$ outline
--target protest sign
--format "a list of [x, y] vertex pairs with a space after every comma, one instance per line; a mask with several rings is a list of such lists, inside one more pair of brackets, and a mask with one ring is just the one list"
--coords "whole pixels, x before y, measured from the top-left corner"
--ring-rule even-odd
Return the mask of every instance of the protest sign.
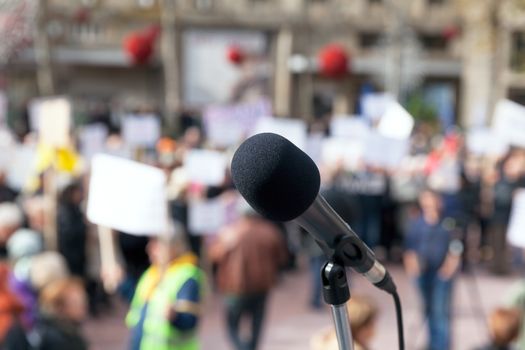
[[307, 134], [307, 127], [304, 121], [297, 119], [274, 118], [266, 117], [259, 120], [256, 126], [253, 134], [264, 133], [268, 132], [278, 134], [286, 138], [302, 150], [306, 150]]
[[223, 183], [227, 164], [227, 159], [225, 154], [216, 151], [204, 150], [196, 150], [190, 150], [186, 155], [184, 161], [184, 167], [190, 182], [213, 186], [219, 185]]
[[189, 203], [188, 223], [189, 231], [195, 234], [199, 235], [214, 234], [224, 226], [226, 215], [226, 209], [223, 201], [219, 198], [211, 200], [194, 200]]
[[166, 177], [162, 170], [136, 162], [108, 155], [96, 155], [92, 161], [92, 167], [88, 201], [87, 216], [90, 221], [98, 225], [137, 235], [159, 235], [167, 231], [168, 223], [168, 217], [166, 187]]
[[108, 130], [106, 126], [102, 124], [94, 124], [92, 125], [88, 125], [84, 127], [80, 130], [79, 136], [81, 153], [85, 159], [90, 160], [95, 154], [104, 152], [106, 140], [108, 135]]
[[385, 136], [377, 132], [371, 132], [367, 140], [366, 145], [364, 148], [364, 155], [363, 157], [366, 164], [386, 168], [396, 168], [404, 158], [408, 155], [409, 149], [409, 140], [403, 140]]
[[497, 103], [492, 126], [495, 133], [510, 145], [521, 147], [525, 147], [525, 107], [509, 100], [502, 100]]
[[159, 119], [153, 115], [129, 115], [123, 119], [122, 130], [123, 139], [127, 145], [134, 147], [154, 147], [161, 136], [161, 127]]
[[487, 128], [476, 128], [469, 131], [466, 136], [466, 144], [467, 150], [473, 154], [478, 155], [496, 156], [497, 157], [506, 154], [509, 149], [509, 145], [501, 135], [497, 134], [494, 130]]
[[224, 105], [216, 105], [208, 107], [203, 114], [203, 120], [207, 138], [212, 145], [218, 147], [227, 147], [238, 144], [247, 136], [251, 134], [257, 123], [260, 118], [271, 115], [271, 103], [265, 99], [252, 102], [240, 104]]
[[37, 158], [37, 149], [31, 146], [21, 145], [20, 146], [16, 146], [10, 149], [12, 156], [10, 159], [10, 164], [7, 165], [7, 183], [16, 190], [23, 190], [28, 184], [35, 172], [35, 166]]
[[364, 148], [365, 144], [360, 139], [349, 139], [337, 137], [332, 137], [324, 140], [322, 147], [322, 163], [328, 165], [335, 165], [342, 163], [344, 168], [347, 170], [356, 170], [363, 159]]
[[379, 121], [378, 130], [380, 134], [386, 137], [401, 140], [405, 140], [409, 138], [414, 126], [414, 119], [398, 102], [391, 102], [387, 107], [384, 114]]
[[71, 116], [72, 110], [70, 101], [64, 97], [50, 97], [37, 99], [32, 101], [30, 107], [30, 118], [33, 130], [37, 131], [39, 136], [39, 142], [53, 147], [68, 147], [70, 143]]
[[366, 117], [374, 121], [380, 119], [385, 113], [387, 108], [391, 103], [396, 101], [392, 95], [385, 93], [370, 93], [362, 96], [360, 101], [361, 101], [362, 114]]
[[368, 135], [370, 131], [370, 127], [366, 120], [356, 117], [340, 117], [336, 118], [333, 118], [330, 125], [330, 132], [331, 136], [336, 137], [343, 137], [357, 139], [365, 139]]
[[517, 247], [525, 248], [525, 189], [519, 189], [514, 196], [512, 203], [511, 217], [509, 222], [507, 234], [507, 238], [510, 244]]

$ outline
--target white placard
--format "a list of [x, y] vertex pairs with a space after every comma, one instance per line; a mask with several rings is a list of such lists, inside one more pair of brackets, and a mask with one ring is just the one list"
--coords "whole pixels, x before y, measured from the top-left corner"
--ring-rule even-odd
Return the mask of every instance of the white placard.
[[525, 248], [525, 189], [519, 189], [516, 193], [513, 198], [511, 216], [508, 227], [507, 238], [510, 244], [518, 247]]
[[471, 130], [467, 133], [466, 140], [466, 146], [468, 151], [474, 154], [479, 155], [497, 156], [501, 156], [507, 153], [509, 149], [509, 144], [501, 136], [494, 132], [494, 130], [487, 128], [476, 128]]
[[343, 137], [347, 138], [360, 139], [366, 139], [370, 131], [370, 127], [366, 120], [358, 117], [336, 117], [332, 119], [330, 126], [330, 132], [331, 136], [336, 137]]
[[125, 143], [130, 146], [139, 147], [154, 147], [161, 136], [161, 127], [159, 119], [153, 115], [130, 115], [124, 118], [122, 126], [122, 133]]
[[189, 180], [191, 182], [214, 186], [215, 185], [219, 185], [223, 183], [227, 164], [227, 159], [225, 154], [216, 151], [204, 150], [190, 150], [186, 155], [184, 161], [184, 167]]
[[509, 100], [502, 100], [497, 103], [495, 110], [494, 118], [492, 126], [495, 133], [501, 137], [505, 141], [514, 146], [525, 147], [525, 107]]
[[391, 102], [388, 106], [384, 114], [379, 121], [378, 130], [381, 135], [391, 138], [401, 140], [405, 140], [409, 138], [414, 126], [414, 119], [398, 102]]
[[376, 132], [370, 132], [364, 151], [364, 160], [366, 164], [386, 168], [394, 168], [398, 167], [402, 160], [408, 155], [409, 149], [409, 140], [403, 140], [387, 137]]
[[197, 235], [213, 234], [220, 230], [226, 223], [226, 209], [223, 201], [219, 198], [215, 199], [209, 200], [190, 201], [189, 206], [188, 221], [189, 231]]
[[208, 141], [213, 145], [219, 147], [227, 147], [238, 144], [249, 135], [251, 134], [259, 119], [271, 114], [271, 104], [269, 100], [265, 99], [261, 99], [256, 101], [239, 104], [223, 105], [217, 105], [206, 108], [203, 114], [203, 120]]
[[44, 144], [55, 147], [68, 147], [70, 143], [71, 116], [72, 110], [70, 101], [64, 97], [51, 97], [32, 100], [30, 107], [30, 118], [33, 130], [38, 131], [39, 141]]
[[328, 138], [324, 140], [322, 147], [322, 163], [328, 165], [335, 165], [341, 162], [346, 170], [354, 170], [358, 168], [363, 158], [365, 144], [361, 140], [357, 139], [335, 138]]
[[159, 235], [168, 231], [168, 216], [166, 186], [166, 177], [162, 170], [136, 162], [108, 155], [97, 155], [93, 158], [89, 191], [87, 217], [92, 223], [136, 235]]
[[7, 181], [10, 186], [17, 190], [22, 190], [28, 183], [35, 172], [35, 168], [37, 153], [36, 149], [31, 146], [22, 145], [11, 148], [12, 156], [10, 159], [10, 164], [7, 165]]
[[430, 188], [441, 193], [455, 193], [459, 191], [461, 186], [460, 170], [460, 166], [458, 161], [454, 158], [449, 157], [441, 160], [438, 166], [428, 177], [427, 181]]
[[286, 138], [302, 150], [306, 150], [307, 134], [307, 127], [305, 122], [303, 120], [266, 117], [259, 120], [256, 126], [253, 134], [264, 133], [268, 132], [278, 134]]
[[322, 161], [322, 148], [325, 138], [324, 134], [320, 133], [313, 133], [308, 136], [306, 145], [306, 149], [305, 151], [315, 163], [319, 165]]
[[368, 94], [365, 94], [361, 99], [362, 114], [366, 117], [372, 120], [377, 120], [381, 118], [385, 113], [388, 106], [395, 101], [394, 97], [392, 95], [385, 93], [372, 93]]
[[94, 124], [83, 127], [80, 131], [79, 136], [81, 153], [85, 159], [90, 160], [95, 154], [104, 152], [106, 140], [108, 136], [108, 131], [107, 127], [103, 124]]

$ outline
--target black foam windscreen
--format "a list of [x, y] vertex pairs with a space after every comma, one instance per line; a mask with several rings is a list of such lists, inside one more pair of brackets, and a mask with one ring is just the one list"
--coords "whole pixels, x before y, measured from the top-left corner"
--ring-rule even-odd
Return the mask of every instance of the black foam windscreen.
[[244, 141], [234, 154], [231, 167], [232, 178], [236, 187], [249, 204], [260, 214], [272, 220], [279, 221], [288, 221], [294, 219], [303, 213], [313, 203], [319, 192], [320, 186], [320, 176], [319, 171], [313, 160], [305, 153], [284, 137], [271, 133], [262, 133], [253, 136]]

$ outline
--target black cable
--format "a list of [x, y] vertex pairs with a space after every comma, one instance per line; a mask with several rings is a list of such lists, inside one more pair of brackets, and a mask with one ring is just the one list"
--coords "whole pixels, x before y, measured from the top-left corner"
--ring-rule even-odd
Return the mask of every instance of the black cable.
[[403, 321], [401, 303], [399, 296], [397, 292], [392, 294], [394, 301], [396, 313], [397, 327], [398, 332], [399, 350], [404, 350], [405, 348], [404, 333]]

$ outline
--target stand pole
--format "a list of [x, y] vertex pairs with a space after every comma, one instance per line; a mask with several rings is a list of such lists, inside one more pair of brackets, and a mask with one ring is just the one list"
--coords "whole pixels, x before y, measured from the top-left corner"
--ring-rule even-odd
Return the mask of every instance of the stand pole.
[[329, 261], [324, 266], [321, 272], [323, 287], [323, 295], [325, 302], [331, 305], [339, 348], [339, 350], [353, 350], [353, 340], [351, 331], [346, 303], [350, 298], [350, 293], [347, 281], [345, 268], [333, 261]]
[[331, 305], [332, 313], [334, 320], [336, 330], [336, 334], [340, 350], [353, 349], [353, 343], [351, 331], [346, 304], [340, 305]]

